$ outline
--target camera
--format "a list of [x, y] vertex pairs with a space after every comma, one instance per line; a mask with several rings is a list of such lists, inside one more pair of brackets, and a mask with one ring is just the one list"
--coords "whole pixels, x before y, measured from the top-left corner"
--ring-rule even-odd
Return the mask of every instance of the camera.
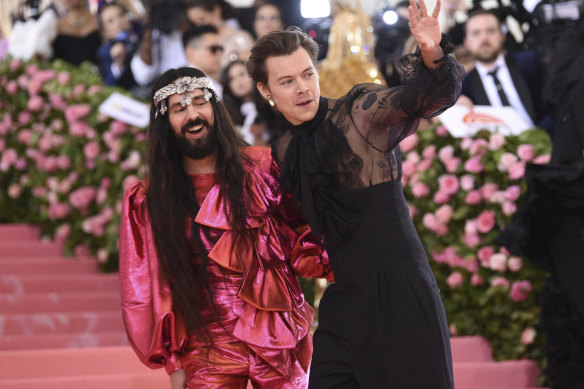
[[184, 12], [184, 4], [183, 0], [145, 0], [144, 3], [147, 8], [150, 15], [150, 23], [149, 27], [159, 30], [163, 33], [168, 34], [176, 30], [180, 27]]

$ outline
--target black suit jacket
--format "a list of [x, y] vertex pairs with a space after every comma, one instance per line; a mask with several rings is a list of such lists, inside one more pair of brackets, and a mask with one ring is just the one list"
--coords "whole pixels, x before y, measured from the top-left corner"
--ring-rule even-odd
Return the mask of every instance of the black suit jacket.
[[[546, 108], [543, 101], [542, 88], [544, 83], [545, 71], [545, 65], [534, 52], [525, 51], [527, 52], [520, 52], [505, 56], [505, 60], [511, 76], [513, 83], [522, 102], [527, 112], [535, 125], [551, 131], [551, 119], [547, 112]], [[490, 105], [490, 104], [480, 77], [477, 70], [474, 69], [468, 73], [463, 81], [462, 88], [462, 94], [470, 98], [475, 105]]]

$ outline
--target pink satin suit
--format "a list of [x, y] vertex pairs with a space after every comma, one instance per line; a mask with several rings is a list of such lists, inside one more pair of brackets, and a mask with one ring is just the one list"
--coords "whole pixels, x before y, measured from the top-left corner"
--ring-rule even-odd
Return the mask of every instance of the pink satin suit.
[[[242, 150], [253, 162], [247, 167], [248, 177], [252, 185], [252, 196], [248, 222], [255, 240], [247, 252], [233, 252], [230, 247], [233, 236], [226, 218], [227, 212], [214, 174], [191, 176], [200, 208], [194, 222], [208, 228], [209, 234], [200, 233], [209, 259], [207, 270], [216, 310], [207, 307], [203, 312], [215, 346], [210, 347], [187, 334], [179, 313], [174, 312], [169, 284], [161, 275], [148, 214], [145, 205], [145, 189], [143, 181], [136, 183], [125, 192], [120, 235], [120, 275], [123, 318], [130, 343], [142, 362], [152, 368], [164, 367], [169, 374], [181, 368], [186, 370], [188, 388], [246, 388], [248, 378], [255, 388], [306, 388], [312, 351], [311, 325], [314, 311], [305, 300], [296, 276], [332, 278], [327, 256], [317, 244], [306, 225], [296, 225], [294, 229], [287, 224], [289, 213], [284, 205], [286, 197], [282, 195], [277, 178], [278, 171], [267, 148], [247, 147]], [[196, 261], [196, 249], [190, 248]]]

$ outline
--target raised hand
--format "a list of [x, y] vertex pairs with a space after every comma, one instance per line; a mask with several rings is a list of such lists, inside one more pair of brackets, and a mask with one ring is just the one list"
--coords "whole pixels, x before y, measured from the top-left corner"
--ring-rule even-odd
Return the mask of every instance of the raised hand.
[[408, 8], [409, 14], [409, 20], [410, 30], [417, 42], [418, 46], [423, 53], [428, 52], [439, 46], [441, 39], [441, 33], [438, 18], [442, 1], [438, 0], [437, 1], [431, 16], [428, 15], [426, 5], [424, 0], [419, 0], [419, 8], [414, 0], [409, 0], [410, 4]]

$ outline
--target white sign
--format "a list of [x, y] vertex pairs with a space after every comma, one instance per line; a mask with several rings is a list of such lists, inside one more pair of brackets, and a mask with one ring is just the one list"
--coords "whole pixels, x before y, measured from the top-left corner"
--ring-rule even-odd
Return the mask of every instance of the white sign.
[[134, 99], [117, 92], [113, 92], [99, 107], [99, 112], [115, 119], [138, 127], [145, 128], [149, 122], [149, 106]]
[[455, 105], [448, 109], [438, 117], [442, 123], [454, 137], [462, 137], [471, 136], [480, 130], [487, 130], [493, 132], [497, 132], [505, 136], [510, 135], [517, 135], [533, 127], [521, 118], [514, 108], [510, 107], [475, 106], [471, 111], [467, 106], [460, 105]]

